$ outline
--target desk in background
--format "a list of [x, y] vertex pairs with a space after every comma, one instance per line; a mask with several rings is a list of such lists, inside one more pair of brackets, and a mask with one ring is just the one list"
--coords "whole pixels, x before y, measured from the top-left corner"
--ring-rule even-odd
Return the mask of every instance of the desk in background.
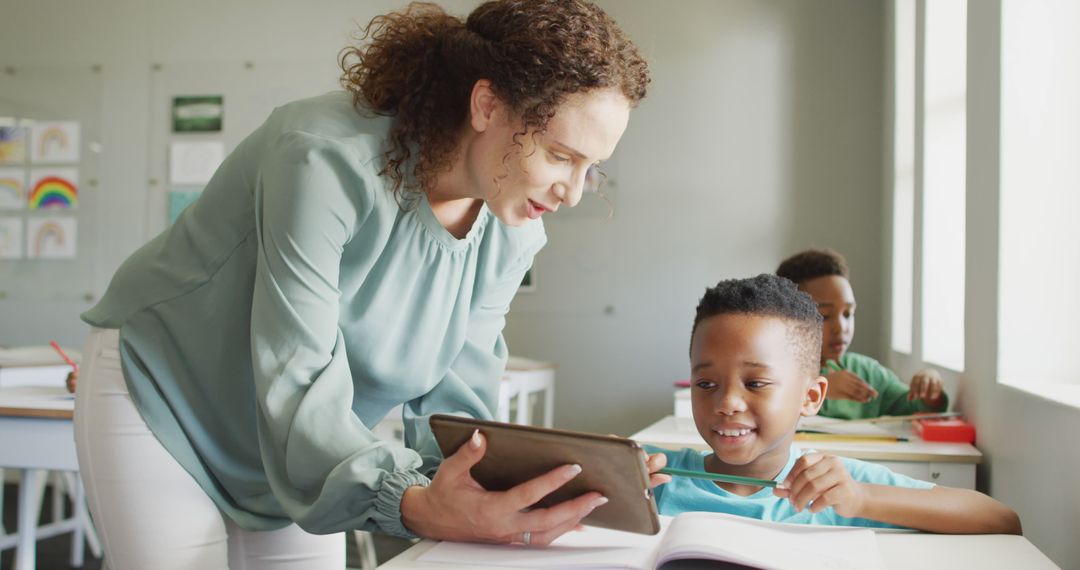
[[[910, 433], [909, 427], [897, 427], [898, 435], [909, 436], [909, 441], [903, 442], [795, 441], [800, 448], [812, 449], [831, 454], [878, 463], [904, 475], [946, 486], [970, 489], [975, 489], [975, 468], [982, 460], [982, 453], [971, 444], [936, 442], [925, 442]], [[629, 437], [639, 442], [667, 449], [689, 448], [703, 450], [710, 449], [697, 431], [692, 418], [668, 416]]]
[[[554, 416], [555, 364], [510, 356], [500, 382], [495, 420], [526, 425], [535, 423], [532, 416], [533, 404], [532, 397], [536, 396], [542, 403], [542, 417], [540, 425], [552, 428]], [[404, 442], [402, 415], [402, 405], [392, 409], [380, 423], [372, 429], [376, 436], [388, 441]]]
[[63, 387], [48, 388], [30, 387], [0, 389], [0, 467], [22, 469], [18, 498], [17, 534], [0, 536], [0, 550], [14, 547], [16, 551], [15, 570], [32, 570], [35, 566], [36, 540], [70, 532], [74, 534], [70, 562], [73, 567], [82, 566], [84, 554], [83, 545], [89, 518], [87, 514], [81, 482], [76, 475], [68, 478], [73, 489], [74, 512], [70, 518], [55, 521], [39, 527], [37, 523], [41, 498], [40, 493], [47, 470], [60, 471], [70, 474], [78, 470], [72, 422], [74, 399]]

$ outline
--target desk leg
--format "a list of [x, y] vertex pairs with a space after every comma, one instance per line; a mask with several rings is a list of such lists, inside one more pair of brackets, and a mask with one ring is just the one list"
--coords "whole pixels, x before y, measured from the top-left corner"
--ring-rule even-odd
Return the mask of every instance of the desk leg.
[[[74, 505], [73, 517], [80, 519], [81, 523], [79, 532], [88, 545], [93, 556], [99, 559], [104, 555], [94, 527], [90, 518], [85, 497], [85, 490], [81, 479], [77, 471], [63, 473], [68, 488], [72, 489]], [[75, 563], [74, 558], [72, 565], [78, 567], [83, 565], [81, 556], [79, 562]], [[79, 547], [84, 549], [85, 545]]]
[[38, 491], [39, 482], [46, 472], [41, 470], [24, 469], [20, 484], [18, 502], [17, 525], [18, 539], [15, 560], [15, 570], [31, 570], [35, 569], [36, 530], [40, 504], [40, 495]]
[[551, 428], [553, 427], [554, 408], [555, 403], [554, 400], [554, 384], [552, 381], [551, 383], [544, 392], [544, 427]]
[[517, 399], [517, 413], [514, 422], [521, 425], [531, 425], [531, 393], [526, 385], [518, 392]]
[[504, 379], [500, 381], [497, 409], [495, 415], [495, 419], [504, 422], [510, 422], [510, 404], [518, 390], [516, 381]]
[[[4, 475], [4, 469], [0, 467], [0, 513], [3, 513], [3, 502], [4, 502], [2, 489], [5, 480]], [[7, 535], [7, 531], [4, 525], [2, 520], [0, 520], [0, 536], [4, 536]]]
[[73, 508], [71, 517], [79, 522], [72, 531], [70, 561], [71, 567], [76, 568], [82, 567], [84, 563], [85, 543], [85, 522], [88, 518], [83, 486], [76, 476], [68, 471], [59, 474], [71, 496]]

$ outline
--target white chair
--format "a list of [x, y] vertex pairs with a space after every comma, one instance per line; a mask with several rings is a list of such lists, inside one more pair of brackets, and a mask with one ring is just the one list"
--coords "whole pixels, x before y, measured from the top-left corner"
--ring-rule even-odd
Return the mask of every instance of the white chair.
[[499, 402], [496, 418], [501, 421], [527, 425], [532, 424], [532, 395], [543, 399], [543, 415], [542, 426], [553, 427], [554, 410], [555, 364], [518, 357], [510, 357], [500, 385]]
[[[20, 495], [25, 499], [20, 501], [20, 506], [28, 505], [27, 512], [20, 511], [18, 515], [20, 528], [25, 524], [35, 525], [40, 515], [46, 480], [50, 477], [54, 478], [54, 497], [53, 522], [35, 527], [35, 539], [39, 540], [66, 533], [72, 533], [71, 552], [69, 562], [72, 567], [81, 567], [84, 562], [84, 544], [88, 543], [95, 557], [102, 557], [102, 551], [100, 542], [91, 523], [85, 501], [84, 491], [76, 472], [36, 470], [27, 471], [28, 477], [24, 477], [24, 481], [29, 480], [34, 483], [20, 488]], [[20, 541], [19, 533], [0, 532], [0, 550], [14, 548]], [[65, 518], [63, 514], [64, 507], [70, 497], [73, 512], [70, 517]]]
[[[34, 536], [40, 539], [68, 532], [72, 532], [71, 566], [82, 566], [84, 559], [84, 545], [88, 542], [93, 556], [102, 557], [102, 549], [87, 510], [83, 488], [76, 472], [32, 470], [25, 479], [33, 481], [33, 488], [25, 489], [20, 488], [20, 496], [27, 500], [23, 503], [31, 506], [26, 513], [19, 512], [20, 520], [36, 522], [40, 515], [44, 491], [47, 484], [52, 483], [52, 522], [38, 527]], [[62, 387], [71, 367], [61, 362], [51, 346], [34, 346], [11, 349], [0, 349], [0, 388], [11, 388]], [[10, 533], [0, 523], [0, 550], [14, 547], [18, 540], [17, 532]], [[64, 510], [70, 498], [72, 507], [72, 516], [65, 519]], [[68, 348], [68, 353], [78, 360], [79, 352]], [[4, 478], [4, 469], [0, 467], [0, 483]], [[3, 506], [3, 498], [0, 492], [0, 513]]]

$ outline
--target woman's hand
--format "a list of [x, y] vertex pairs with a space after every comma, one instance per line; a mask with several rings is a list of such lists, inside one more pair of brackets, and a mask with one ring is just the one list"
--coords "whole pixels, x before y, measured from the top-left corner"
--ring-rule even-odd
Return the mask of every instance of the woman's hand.
[[831, 372], [825, 376], [828, 381], [828, 388], [826, 392], [826, 399], [851, 400], [862, 403], [866, 403], [878, 396], [878, 392], [860, 377], [846, 370], [838, 370]]
[[938, 371], [932, 368], [926, 368], [916, 373], [911, 380], [908, 395], [908, 401], [917, 399], [923, 402], [930, 408], [936, 410], [940, 407], [943, 402], [943, 381]]
[[74, 394], [76, 389], [78, 374], [76, 371], [72, 371], [67, 375], [66, 380], [66, 386], [68, 392]]
[[468, 442], [444, 460], [429, 487], [409, 487], [403, 496], [401, 504], [402, 521], [406, 527], [419, 536], [442, 540], [497, 543], [527, 543], [533, 545], [547, 545], [566, 532], [575, 529], [583, 518], [608, 500], [599, 493], [591, 492], [548, 508], [525, 510], [576, 476], [582, 469], [577, 465], [564, 465], [505, 491], [487, 491], [470, 475], [470, 470], [483, 456], [486, 449], [486, 440], [477, 430]]
[[798, 513], [807, 508], [813, 513], [818, 513], [831, 506], [839, 515], [850, 518], [859, 516], [866, 501], [866, 492], [860, 484], [854, 481], [839, 458], [818, 453], [808, 453], [797, 460], [783, 483], [785, 488], [777, 488], [773, 491], [776, 496], [789, 498]]

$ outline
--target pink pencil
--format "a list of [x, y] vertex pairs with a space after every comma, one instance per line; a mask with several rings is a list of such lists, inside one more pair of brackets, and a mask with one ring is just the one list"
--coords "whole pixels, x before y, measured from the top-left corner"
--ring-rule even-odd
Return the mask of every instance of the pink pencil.
[[78, 373], [78, 367], [76, 363], [68, 357], [64, 351], [60, 347], [55, 340], [51, 340], [50, 343], [52, 347], [56, 350], [65, 362], [67, 364], [72, 367], [74, 373]]

